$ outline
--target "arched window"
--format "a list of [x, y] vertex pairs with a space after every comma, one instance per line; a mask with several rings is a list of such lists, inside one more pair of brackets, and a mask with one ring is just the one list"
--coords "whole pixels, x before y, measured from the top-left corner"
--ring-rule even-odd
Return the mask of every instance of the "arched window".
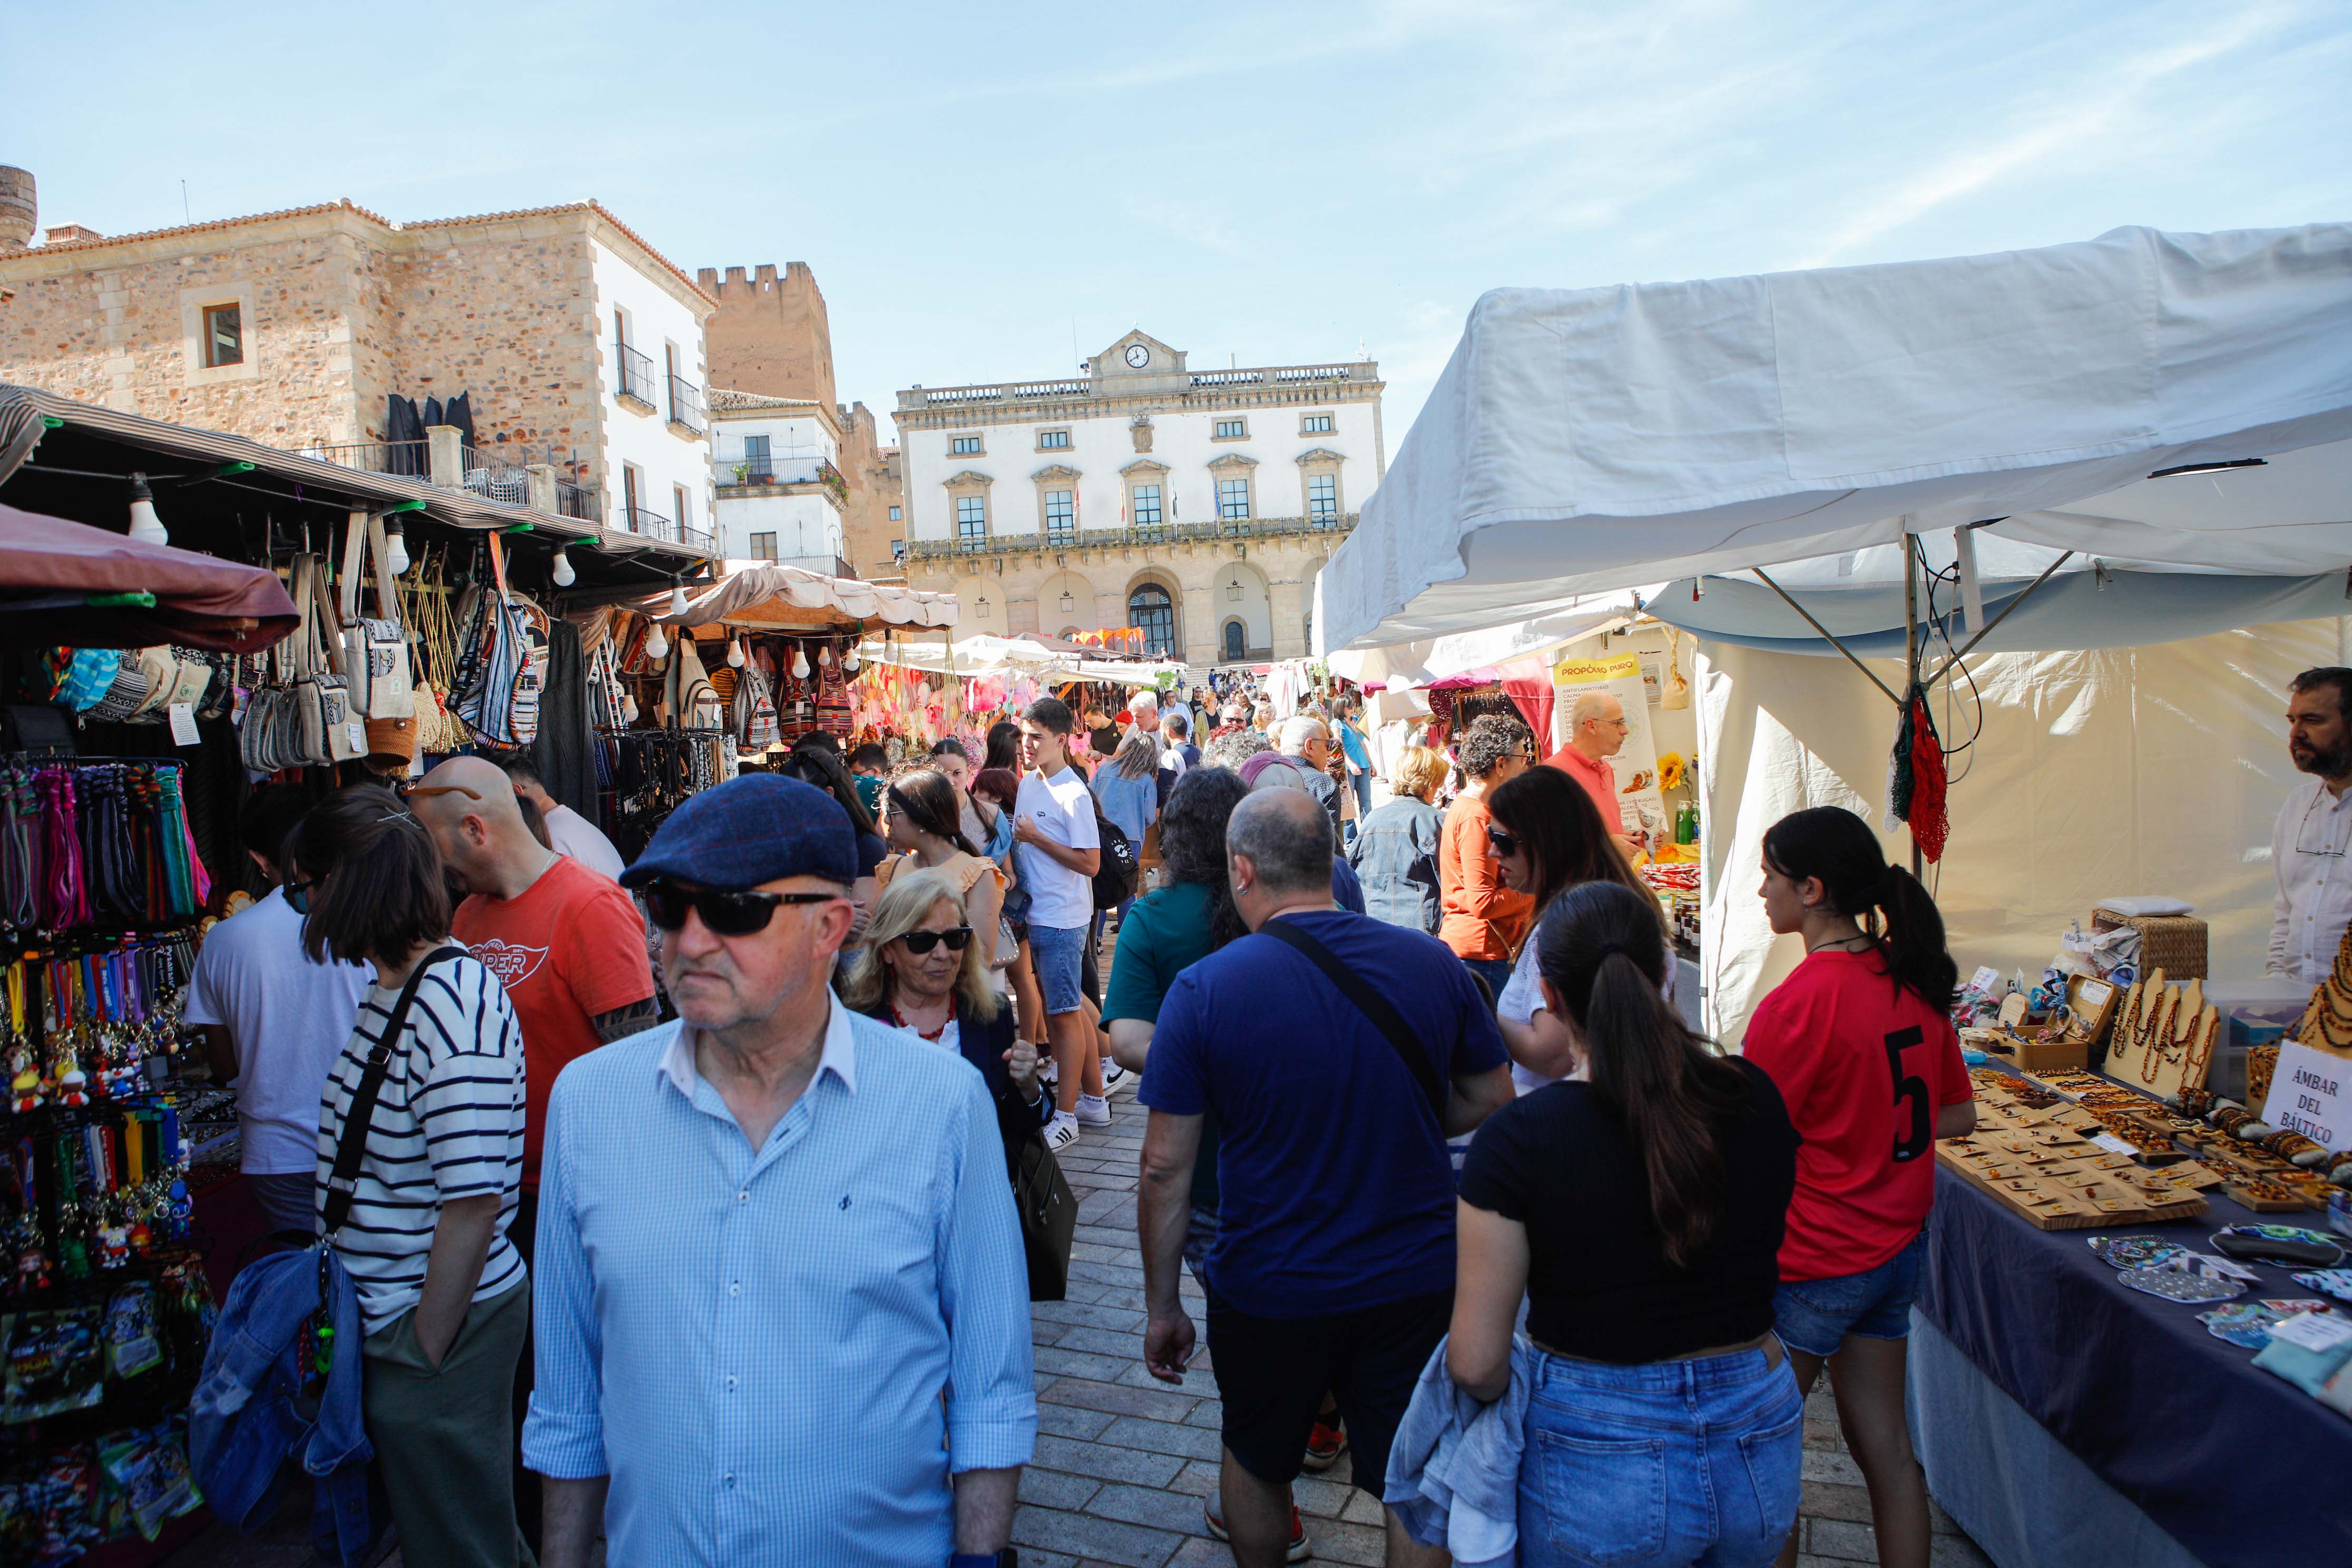
[[1244, 622], [1238, 618], [1226, 621], [1223, 629], [1223, 658], [1226, 662], [1239, 662], [1244, 658], [1246, 652], [1246, 633]]
[[1169, 593], [1158, 584], [1145, 584], [1134, 589], [1129, 600], [1129, 625], [1143, 630], [1146, 654], [1157, 658], [1171, 658], [1175, 656], [1173, 605]]

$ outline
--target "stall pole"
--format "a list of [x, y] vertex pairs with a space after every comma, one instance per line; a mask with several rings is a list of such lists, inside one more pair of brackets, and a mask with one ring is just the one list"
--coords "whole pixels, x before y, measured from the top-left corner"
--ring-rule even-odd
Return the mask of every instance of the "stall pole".
[[[1904, 700], [1906, 706], [1918, 688], [1920, 659], [1917, 614], [1916, 542], [1908, 529], [1906, 517], [1903, 537], [1906, 607], [1906, 671]], [[1915, 878], [1921, 878], [1925, 869], [1923, 854], [1915, 827], [1911, 832], [1911, 869]]]

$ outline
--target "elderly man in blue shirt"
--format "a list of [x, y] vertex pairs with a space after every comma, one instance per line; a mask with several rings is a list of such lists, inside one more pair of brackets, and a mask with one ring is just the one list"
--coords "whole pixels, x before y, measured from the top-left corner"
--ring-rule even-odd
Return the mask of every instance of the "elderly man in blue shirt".
[[1025, 1264], [993, 1110], [981, 1076], [959, 1057], [844, 1009], [827, 982], [851, 923], [856, 842], [840, 806], [809, 784], [763, 774], [699, 793], [672, 815], [624, 879], [643, 889], [663, 938], [664, 974], [682, 1018], [574, 1060], [555, 1085], [548, 1116], [536, 1267], [537, 1380], [524, 1436], [525, 1463], [546, 1478], [543, 1563], [584, 1568], [601, 1519], [613, 1563], [941, 1563], [968, 1568], [1005, 1560], [1020, 1468], [1030, 1460], [1036, 1431]]

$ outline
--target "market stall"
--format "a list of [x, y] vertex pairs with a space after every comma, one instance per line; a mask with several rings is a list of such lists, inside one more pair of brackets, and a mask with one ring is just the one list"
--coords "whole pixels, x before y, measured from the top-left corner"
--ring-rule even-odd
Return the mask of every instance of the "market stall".
[[[2263, 1272], [2221, 1287], [2206, 1222], [2321, 1224], [2347, 1173], [2303, 1100], [2334, 1094], [2335, 1068], [2299, 1069], [2278, 1126], [2257, 1039], [2279, 1025], [2228, 997], [2258, 971], [2269, 910], [2268, 831], [2289, 774], [2275, 716], [2294, 671], [2344, 659], [2344, 561], [2351, 558], [2352, 226], [2202, 237], [2127, 229], [2048, 251], [1626, 289], [1489, 294], [1360, 527], [1324, 573], [1314, 625], [1335, 644], [1380, 647], [1564, 609], [1577, 595], [1667, 580], [1647, 608], [1696, 634], [1709, 1022], [1734, 1043], [1753, 1001], [1795, 962], [1768, 933], [1752, 891], [1761, 831], [1790, 809], [1833, 803], [1880, 819], [1939, 894], [1988, 1063], [2005, 1063], [1995, 1135], [1945, 1145], [1913, 1398], [1935, 1494], [2002, 1565], [2352, 1560], [2352, 1503], [2313, 1483], [2352, 1459], [2352, 1392], [2289, 1352], [2335, 1331], [2298, 1306], [2346, 1277]], [[2148, 947], [2097, 974], [2074, 969], [2074, 921], [2146, 935]], [[2072, 1231], [2164, 1226], [2148, 1254], [2110, 1269]], [[2247, 1462], [2284, 1432], [2297, 1446], [2293, 1467]], [[2128, 1042], [2101, 1077], [2055, 1068], [2099, 1061], [2111, 1038]], [[2252, 1109], [2210, 1103], [2236, 1071]], [[2116, 910], [2125, 894], [2178, 900]], [[2199, 1318], [2197, 1299], [2245, 1307]]]

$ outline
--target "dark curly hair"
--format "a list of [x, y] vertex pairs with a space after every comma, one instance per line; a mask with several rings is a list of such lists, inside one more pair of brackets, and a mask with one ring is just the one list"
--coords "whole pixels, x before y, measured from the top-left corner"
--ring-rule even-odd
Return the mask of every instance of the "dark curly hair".
[[1491, 775], [1498, 763], [1511, 755], [1525, 755], [1533, 744], [1532, 733], [1525, 723], [1514, 718], [1489, 713], [1476, 718], [1467, 728], [1459, 745], [1458, 763], [1464, 772], [1475, 780]]
[[1188, 770], [1175, 784], [1160, 818], [1162, 866], [1171, 883], [1200, 883], [1211, 889], [1211, 935], [1213, 945], [1220, 948], [1247, 931], [1233, 902], [1227, 869], [1226, 825], [1235, 805], [1251, 792], [1236, 772], [1223, 767], [1205, 766]]

